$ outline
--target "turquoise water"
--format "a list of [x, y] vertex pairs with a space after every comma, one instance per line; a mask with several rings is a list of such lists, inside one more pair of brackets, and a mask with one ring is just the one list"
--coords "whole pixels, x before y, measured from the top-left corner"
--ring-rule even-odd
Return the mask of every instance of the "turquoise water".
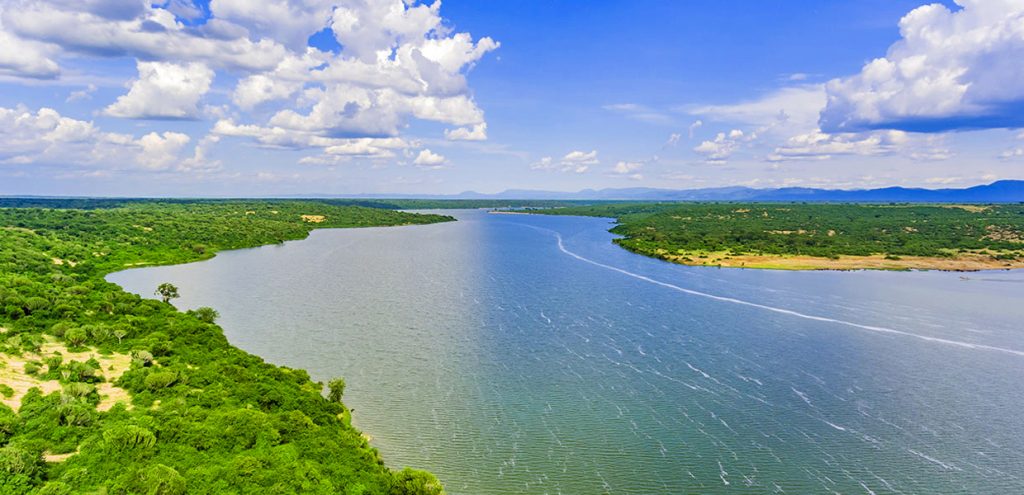
[[682, 267], [632, 254], [612, 245], [608, 219], [489, 214], [481, 211], [453, 211], [459, 222], [424, 226], [314, 231], [307, 240], [220, 254], [212, 260], [187, 265], [127, 270], [107, 279], [148, 297], [161, 281], [180, 287], [179, 307], [214, 306], [230, 342], [275, 363], [307, 369], [315, 379], [347, 378], [346, 403], [354, 409], [354, 420], [393, 467], [410, 466], [434, 471], [452, 494], [872, 493], [1024, 493], [1024, 272], [985, 272], [966, 275], [934, 272], [791, 272]]

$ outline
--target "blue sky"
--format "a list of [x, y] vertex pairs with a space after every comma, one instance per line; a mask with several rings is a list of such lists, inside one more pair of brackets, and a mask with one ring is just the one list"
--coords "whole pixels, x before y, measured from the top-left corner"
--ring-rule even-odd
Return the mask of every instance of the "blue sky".
[[965, 0], [927, 5], [919, 1], [706, 1], [678, 2], [544, 1], [405, 3], [401, 0], [241, 1], [9, 0], [0, 5], [0, 194], [177, 195], [235, 196], [314, 193], [449, 193], [514, 189], [573, 190], [610, 187], [809, 186], [843, 188], [889, 186], [955, 187], [1024, 176], [1024, 133], [1019, 130], [1024, 100], [1024, 0]]

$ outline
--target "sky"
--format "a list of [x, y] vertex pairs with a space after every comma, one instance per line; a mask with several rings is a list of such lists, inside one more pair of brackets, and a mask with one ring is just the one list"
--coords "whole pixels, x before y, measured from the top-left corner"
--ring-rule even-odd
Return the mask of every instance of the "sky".
[[1024, 0], [960, 0], [939, 3], [899, 0], [536, 1], [292, 0], [0, 0], [0, 195], [189, 196], [258, 196], [320, 194], [446, 194], [527, 189], [562, 191], [632, 187], [684, 189], [720, 186], [862, 188], [891, 186], [962, 187], [1024, 175]]

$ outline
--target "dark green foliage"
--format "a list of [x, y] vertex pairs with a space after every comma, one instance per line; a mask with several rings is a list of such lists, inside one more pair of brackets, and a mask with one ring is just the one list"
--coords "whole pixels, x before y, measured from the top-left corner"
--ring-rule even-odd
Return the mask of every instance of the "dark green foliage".
[[155, 293], [156, 295], [160, 296], [164, 303], [168, 303], [172, 299], [180, 297], [177, 287], [172, 284], [168, 283], [162, 283], [156, 288]]
[[[217, 312], [206, 307], [185, 314], [160, 301], [138, 298], [103, 280], [105, 274], [131, 266], [178, 263], [208, 258], [218, 251], [301, 238], [314, 228], [420, 224], [451, 220], [446, 217], [305, 201], [187, 201], [30, 200], [42, 208], [0, 209], [0, 328], [0, 353], [22, 355], [27, 369], [41, 379], [61, 381], [62, 390], [45, 395], [37, 388], [27, 391], [17, 412], [0, 405], [0, 493], [94, 493], [127, 494], [302, 493], [387, 495], [398, 486], [430, 486], [385, 468], [378, 454], [347, 421], [347, 410], [339, 400], [328, 400], [306, 372], [274, 366], [229, 345], [216, 322]], [[131, 355], [131, 367], [113, 384], [129, 392], [133, 406], [98, 410], [100, 388], [108, 373], [95, 361], [38, 354], [48, 338], [77, 350]], [[61, 463], [43, 463], [43, 453], [76, 453]], [[301, 215], [323, 215], [323, 223], [303, 222]], [[91, 209], [44, 208], [73, 205]]]
[[337, 378], [331, 380], [328, 384], [329, 389], [328, 398], [330, 401], [341, 403], [346, 385], [344, 378]]
[[730, 252], [738, 254], [804, 255], [833, 258], [843, 255], [870, 255], [950, 257], [958, 250], [997, 253], [1005, 259], [1024, 258], [1024, 205], [996, 205], [966, 208], [948, 205], [881, 204], [685, 203], [635, 203], [570, 207], [538, 212], [550, 214], [610, 217], [619, 219], [612, 232], [624, 236], [614, 241], [632, 251], [655, 257], [692, 252]]
[[213, 324], [220, 315], [215, 309], [208, 307], [200, 307], [195, 310], [191, 310], [187, 312], [187, 313], [192, 315], [204, 323]]

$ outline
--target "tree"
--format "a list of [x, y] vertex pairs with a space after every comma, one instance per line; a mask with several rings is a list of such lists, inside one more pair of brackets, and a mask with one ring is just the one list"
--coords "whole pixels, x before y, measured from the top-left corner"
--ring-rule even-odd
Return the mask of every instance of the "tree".
[[328, 382], [329, 391], [328, 398], [333, 402], [341, 403], [346, 384], [344, 378], [336, 378]]
[[169, 303], [171, 299], [180, 297], [177, 287], [170, 283], [165, 282], [158, 286], [155, 292], [156, 295], [160, 296], [165, 303]]
[[197, 309], [188, 312], [204, 323], [213, 324], [220, 315], [215, 309], [208, 307], [201, 307]]
[[120, 325], [113, 329], [112, 334], [118, 340], [118, 344], [122, 343], [122, 339], [130, 333], [130, 327], [124, 325]]

